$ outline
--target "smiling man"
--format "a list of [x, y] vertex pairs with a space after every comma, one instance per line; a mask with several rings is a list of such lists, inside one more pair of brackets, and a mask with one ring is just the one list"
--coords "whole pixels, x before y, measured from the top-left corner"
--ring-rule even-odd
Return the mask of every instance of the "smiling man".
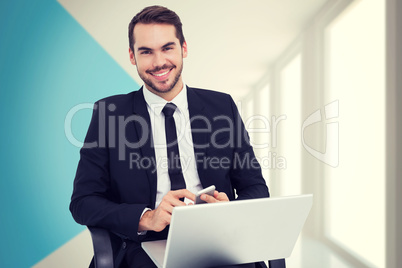
[[137, 40], [129, 50], [130, 58], [132, 64], [137, 66], [137, 70], [140, 77], [144, 82], [147, 89], [153, 93], [169, 101], [173, 99], [183, 88], [183, 84], [181, 75], [183, 67], [183, 58], [187, 57], [187, 45], [185, 41], [181, 42], [176, 36], [176, 30], [173, 25], [165, 24], [153, 24], [137, 23], [133, 30], [133, 40]]
[[[129, 23], [129, 56], [144, 84], [140, 89], [127, 94], [108, 97], [95, 103], [94, 112], [83, 147], [80, 152], [81, 156], [76, 175], [70, 209], [75, 220], [82, 225], [101, 227], [110, 230], [116, 251], [125, 242], [124, 258], [121, 267], [156, 267], [141, 247], [141, 241], [166, 239], [172, 212], [174, 207], [188, 205], [195, 201], [195, 192], [214, 184], [217, 190], [212, 197], [204, 194], [200, 198], [208, 203], [228, 201], [238, 199], [269, 197], [268, 190], [252, 148], [246, 131], [235, 104], [229, 95], [215, 91], [193, 88], [185, 85], [182, 78], [183, 58], [187, 58], [187, 46], [182, 30], [182, 23], [176, 13], [164, 7], [158, 6], [149, 6], [138, 13]], [[243, 264], [230, 267], [256, 267], [255, 264]]]

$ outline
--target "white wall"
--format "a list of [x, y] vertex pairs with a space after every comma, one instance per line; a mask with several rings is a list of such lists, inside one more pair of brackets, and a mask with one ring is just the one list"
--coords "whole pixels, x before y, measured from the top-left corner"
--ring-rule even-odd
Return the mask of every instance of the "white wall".
[[[256, 86], [253, 93], [254, 103], [263, 103], [261, 91], [269, 84], [270, 94], [266, 99], [270, 106], [268, 110], [261, 104], [255, 106], [255, 114], [265, 114], [267, 118], [284, 114], [289, 116], [278, 130], [278, 139], [285, 138], [276, 148], [269, 147], [267, 151], [273, 151], [289, 159], [286, 171], [273, 168], [265, 171], [272, 191], [280, 196], [295, 193], [314, 193], [314, 205], [304, 230], [304, 234], [319, 241], [351, 267], [396, 267], [397, 249], [401, 239], [394, 221], [400, 219], [400, 214], [395, 216], [387, 211], [397, 212], [397, 190], [390, 187], [397, 185], [395, 172], [398, 164], [390, 156], [400, 156], [396, 134], [401, 124], [400, 116], [396, 116], [396, 104], [402, 100], [389, 97], [398, 95], [396, 88], [401, 78], [394, 71], [401, 67], [390, 55], [397, 56], [395, 41], [391, 43], [385, 34], [396, 34], [396, 9], [390, 10], [389, 5], [397, 6], [397, 1], [375, 0], [340, 0], [329, 2], [312, 21], [310, 25], [276, 62]], [[393, 54], [388, 53], [388, 71], [393, 70], [394, 76], [386, 74], [386, 44], [396, 49]], [[299, 59], [301, 68], [300, 90], [295, 67]], [[308, 124], [306, 120], [311, 115], [321, 116], [316, 123]], [[393, 21], [386, 15], [386, 5], [389, 13], [394, 12]], [[300, 267], [309, 267], [305, 259], [299, 262]], [[296, 113], [301, 115], [298, 120], [291, 121]], [[298, 164], [291, 164], [290, 159], [297, 159]], [[397, 118], [393, 120], [387, 119], [389, 114]], [[399, 234], [398, 238], [393, 238], [391, 234]], [[299, 136], [296, 143], [292, 136]], [[301, 132], [303, 121], [305, 128]], [[394, 197], [388, 197], [387, 192]], [[389, 86], [391, 78], [393, 83]]]

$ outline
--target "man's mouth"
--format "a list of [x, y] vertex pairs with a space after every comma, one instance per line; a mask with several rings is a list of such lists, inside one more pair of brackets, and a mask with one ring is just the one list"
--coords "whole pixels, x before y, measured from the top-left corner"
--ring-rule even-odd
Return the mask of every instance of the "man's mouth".
[[161, 73], [150, 73], [155, 76], [160, 77], [164, 75], [165, 75], [170, 72], [171, 69], [167, 70]]
[[156, 72], [149, 72], [154, 78], [160, 81], [162, 81], [166, 80], [169, 76], [170, 72], [172, 71], [174, 67], [170, 67], [172, 68], [160, 70]]

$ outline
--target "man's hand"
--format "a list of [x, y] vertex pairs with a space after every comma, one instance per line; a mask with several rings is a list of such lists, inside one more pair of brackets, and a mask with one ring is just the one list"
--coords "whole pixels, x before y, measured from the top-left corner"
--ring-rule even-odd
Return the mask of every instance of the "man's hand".
[[162, 231], [166, 226], [170, 224], [171, 219], [171, 215], [174, 207], [179, 206], [185, 206], [186, 204], [179, 199], [185, 197], [195, 202], [195, 195], [186, 189], [181, 190], [171, 191], [166, 194], [159, 205], [155, 210], [148, 211], [144, 213], [140, 220], [139, 224], [138, 231], [145, 231], [150, 230], [158, 232]]
[[201, 196], [201, 200], [206, 201], [208, 203], [225, 202], [229, 201], [228, 197], [227, 197], [226, 193], [222, 192], [214, 191], [214, 196], [211, 196], [206, 194], [202, 194]]

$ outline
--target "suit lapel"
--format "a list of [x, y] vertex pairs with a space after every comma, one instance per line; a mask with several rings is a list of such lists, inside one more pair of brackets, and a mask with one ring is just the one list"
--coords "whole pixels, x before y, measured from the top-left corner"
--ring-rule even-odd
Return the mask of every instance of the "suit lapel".
[[207, 122], [211, 122], [212, 118], [207, 114], [209, 113], [205, 110], [205, 106], [203, 102], [192, 88], [188, 87], [187, 97], [188, 99], [189, 114], [191, 123], [192, 141], [193, 139], [195, 158], [197, 166], [197, 171], [203, 187], [207, 187], [204, 184], [205, 180], [204, 175], [204, 170], [202, 158], [204, 158], [206, 149], [209, 145], [208, 141], [208, 137], [210, 133], [199, 130], [204, 130], [208, 128]]
[[148, 178], [151, 191], [151, 205], [154, 209], [155, 204], [157, 189], [157, 176], [155, 163], [155, 153], [153, 143], [151, 125], [150, 119], [143, 93], [143, 87], [134, 95], [134, 99], [133, 110], [134, 114], [140, 116], [146, 124], [143, 126], [138, 120], [134, 120], [134, 123], [137, 134], [140, 138], [144, 135], [146, 135], [145, 143], [140, 147], [140, 149], [143, 158], [151, 159], [151, 167], [146, 170]]

